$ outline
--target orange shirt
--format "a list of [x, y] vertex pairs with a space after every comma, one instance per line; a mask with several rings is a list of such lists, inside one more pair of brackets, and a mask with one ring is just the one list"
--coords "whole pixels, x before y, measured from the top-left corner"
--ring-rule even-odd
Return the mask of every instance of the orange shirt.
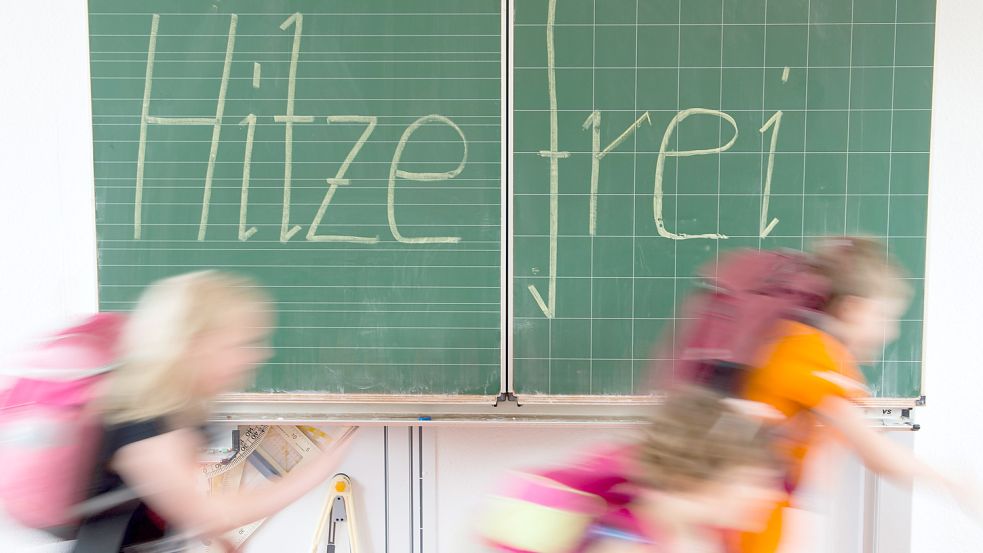
[[751, 371], [746, 384], [745, 398], [771, 405], [788, 418], [781, 426], [777, 448], [788, 463], [790, 483], [797, 484], [803, 463], [809, 452], [823, 437], [819, 421], [812, 410], [829, 397], [840, 397], [853, 400], [868, 396], [863, 376], [850, 354], [840, 342], [828, 334], [814, 327], [798, 322], [782, 322], [778, 339], [767, 351], [762, 364]]

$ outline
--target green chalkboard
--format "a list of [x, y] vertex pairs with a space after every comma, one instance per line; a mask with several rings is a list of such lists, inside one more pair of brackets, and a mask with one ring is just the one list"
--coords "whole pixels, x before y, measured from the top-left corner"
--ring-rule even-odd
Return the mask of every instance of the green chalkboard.
[[803, 247], [812, 237], [847, 232], [881, 236], [910, 273], [917, 297], [902, 323], [902, 337], [865, 369], [876, 396], [907, 399], [920, 395], [923, 286], [935, 2], [919, 0], [603, 0], [524, 0], [513, 4], [512, 72], [503, 72], [501, 3], [490, 0], [375, 1], [236, 0], [227, 2], [90, 0], [89, 7], [101, 307], [128, 310], [144, 285], [158, 278], [200, 268], [224, 268], [254, 275], [275, 294], [280, 312], [276, 357], [261, 372], [254, 391], [488, 395], [500, 392], [503, 299], [502, 264], [502, 80], [509, 75], [514, 99], [511, 107], [512, 309], [511, 387], [520, 395], [624, 395], [643, 393], [654, 340], [675, 325], [679, 301], [693, 285], [696, 267], [732, 247]]
[[90, 0], [89, 15], [100, 305], [109, 310], [129, 310], [144, 285], [160, 277], [202, 268], [222, 268], [254, 276], [274, 293], [279, 310], [275, 357], [260, 373], [254, 391], [308, 391], [344, 393], [495, 395], [500, 389], [501, 299], [501, 5], [497, 0], [335, 1], [293, 0]]
[[647, 391], [646, 372], [655, 340], [675, 326], [679, 301], [693, 285], [695, 269], [726, 248], [804, 246], [815, 236], [857, 232], [882, 238], [907, 269], [918, 294], [901, 324], [901, 338], [865, 369], [875, 396], [912, 399], [920, 394], [924, 264], [935, 2], [928, 0], [525, 0], [515, 3], [514, 43], [513, 342], [514, 388], [518, 395], [636, 394]]

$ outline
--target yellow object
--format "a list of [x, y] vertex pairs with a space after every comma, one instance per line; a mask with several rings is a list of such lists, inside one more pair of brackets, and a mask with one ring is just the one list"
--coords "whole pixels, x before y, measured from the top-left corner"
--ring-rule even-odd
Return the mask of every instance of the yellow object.
[[299, 425], [297, 428], [301, 430], [307, 437], [316, 442], [319, 446], [323, 447], [333, 441], [332, 437], [324, 431], [315, 427], [307, 425]]
[[259, 445], [255, 452], [260, 456], [282, 476], [288, 473], [297, 466], [312, 459], [320, 450], [314, 442], [296, 426], [278, 426], [272, 426]]
[[484, 538], [520, 551], [526, 551], [538, 553], [567, 553], [574, 550], [580, 543], [594, 519], [593, 515], [570, 510], [553, 508], [514, 498], [497, 496], [489, 501], [488, 510], [484, 515], [478, 531]]

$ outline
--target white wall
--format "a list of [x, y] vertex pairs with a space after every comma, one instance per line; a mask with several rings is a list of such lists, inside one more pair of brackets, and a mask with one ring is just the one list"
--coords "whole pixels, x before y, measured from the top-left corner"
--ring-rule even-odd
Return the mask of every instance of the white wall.
[[0, 69], [3, 75], [0, 96], [0, 224], [4, 232], [0, 305], [3, 311], [0, 341], [0, 353], [33, 332], [63, 321], [66, 315], [89, 312], [96, 307], [96, 290], [92, 147], [86, 2], [45, 1], [4, 4], [0, 18]]
[[[971, 0], [939, 0], [933, 109], [930, 179], [931, 184], [928, 241], [926, 327], [926, 393], [928, 404], [917, 416], [926, 428], [916, 436], [915, 452], [943, 466], [983, 479], [983, 446], [978, 411], [983, 383], [979, 349], [983, 300], [979, 282], [983, 271], [983, 251], [978, 240], [983, 193], [980, 177], [983, 172], [983, 114], [979, 107], [983, 92], [983, 75], [978, 67], [983, 54], [983, 2]], [[925, 491], [915, 495], [912, 538], [914, 551], [957, 553], [979, 552], [983, 547], [983, 532], [949, 503]]]
[[[26, 3], [5, 3], [0, 14], [0, 70], [4, 76], [0, 91], [0, 201], [3, 259], [0, 277], [0, 356], [29, 336], [64, 321], [64, 317], [92, 311], [96, 306], [96, 287], [92, 150], [86, 3], [50, 0]], [[5, 550], [22, 550], [52, 542], [47, 537], [16, 531], [0, 517], [0, 542]]]
[[[0, 352], [69, 315], [95, 308], [95, 241], [93, 227], [91, 134], [85, 2], [39, 1], [5, 3], [0, 14], [0, 63], [4, 78], [0, 93], [0, 226], [5, 256], [0, 286]], [[983, 113], [974, 107], [983, 96], [983, 74], [974, 66], [983, 56], [983, 2], [972, 0], [940, 0], [934, 111], [926, 350], [928, 407], [917, 412], [924, 429], [914, 437], [918, 453], [944, 464], [979, 474], [983, 446], [974, 423], [976, 403], [983, 386], [983, 370], [976, 366], [983, 296], [971, 286], [983, 269], [975, 239], [983, 193], [977, 177], [983, 173]], [[608, 436], [606, 430], [439, 429], [424, 432], [426, 461], [419, 474], [425, 482], [424, 546], [445, 553], [471, 552], [467, 531], [482, 491], [493, 485], [496, 474], [505, 467], [538, 464]], [[912, 518], [905, 518], [907, 496], [878, 485], [882, 501], [878, 510], [880, 534], [877, 552], [899, 553], [907, 549], [908, 528], [891, 521], [911, 519], [911, 552], [979, 552], [983, 534], [950, 506], [923, 492], [915, 496]], [[828, 550], [843, 553], [863, 552], [859, 531], [862, 471], [853, 463], [839, 479], [821, 480], [809, 503], [836, 513], [831, 526], [807, 542], [829, 541]], [[292, 551], [318, 510], [322, 489], [275, 520], [257, 536], [253, 551]], [[359, 452], [346, 469], [366, 485], [365, 519], [380, 517], [378, 482], [385, 472], [377, 460], [380, 428], [360, 437]], [[15, 530], [0, 520], [0, 541], [6, 550], [20, 551], [44, 540]], [[408, 552], [410, 530], [418, 520], [389, 521], [392, 552]], [[390, 473], [412, 474], [407, 453], [392, 454]], [[381, 551], [386, 528], [367, 520], [373, 551]], [[407, 503], [405, 488], [390, 495], [390, 503]], [[411, 486], [411, 482], [392, 482], [393, 488]], [[805, 545], [791, 548], [798, 553], [810, 549]]]

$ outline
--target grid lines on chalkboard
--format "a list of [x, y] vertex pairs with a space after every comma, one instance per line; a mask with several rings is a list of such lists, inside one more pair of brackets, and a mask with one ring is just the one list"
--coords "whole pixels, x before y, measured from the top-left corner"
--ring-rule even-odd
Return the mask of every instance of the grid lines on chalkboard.
[[145, 285], [165, 276], [197, 269], [217, 268], [251, 275], [270, 291], [278, 304], [274, 357], [259, 373], [254, 390], [353, 393], [496, 395], [499, 391], [501, 237], [500, 1], [492, 0], [350, 3], [308, 11], [308, 3], [285, 0], [238, 0], [217, 5], [167, 0], [92, 0], [89, 13], [100, 303], [104, 309], [129, 310]]
[[[828, 234], [860, 234], [881, 239], [910, 275], [916, 297], [901, 321], [901, 339], [885, 348], [883, 359], [864, 368], [876, 396], [917, 397], [920, 391], [921, 342], [934, 6], [901, 2], [696, 0], [643, 3], [638, 15], [633, 0], [615, 0], [598, 9], [587, 0], [555, 0], [555, 66], [549, 67], [545, 53], [548, 0], [516, 3], [514, 191], [514, 368], [517, 394], [631, 394], [645, 391], [633, 383], [646, 379], [646, 352], [676, 318], [676, 307], [697, 282], [696, 267], [735, 247], [802, 247]], [[667, 126], [678, 112], [695, 106], [733, 115], [739, 132], [734, 147], [710, 155], [674, 156], [673, 151], [716, 147], [728, 141], [731, 125], [711, 115], [691, 115], [670, 135], [664, 165], [664, 230], [655, 228], [652, 183]], [[560, 179], [558, 232], [553, 235], [546, 226], [548, 162], [540, 156], [549, 139], [548, 117], [555, 111], [559, 120]], [[583, 119], [599, 112], [602, 148], [645, 112], [652, 120], [630, 131], [631, 139], [603, 155], [597, 192], [589, 191], [591, 133]], [[557, 281], [556, 313], [545, 314], [524, 290], [531, 284], [543, 290], [550, 279]], [[547, 71], [555, 71], [558, 103], [554, 111], [547, 105]], [[662, 233], [718, 233], [728, 238], [673, 240]], [[559, 244], [556, 274], [549, 274], [546, 254], [553, 239]], [[774, 168], [767, 210], [762, 202], [771, 154]], [[596, 233], [587, 228], [590, 203], [597, 204]], [[776, 148], [770, 153], [772, 133], [777, 133]], [[780, 127], [771, 118], [781, 110]], [[780, 222], [763, 230], [772, 217]]]

